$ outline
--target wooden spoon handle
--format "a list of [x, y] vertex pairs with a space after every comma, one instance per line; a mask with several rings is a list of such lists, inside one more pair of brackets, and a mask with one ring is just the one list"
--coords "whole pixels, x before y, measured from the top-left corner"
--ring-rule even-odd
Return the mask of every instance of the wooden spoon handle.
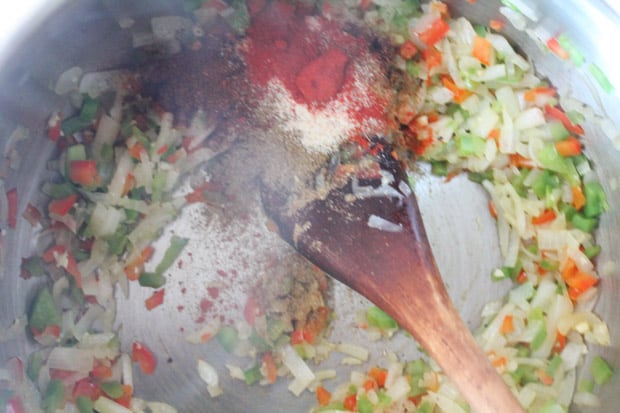
[[[475, 413], [520, 413], [525, 412], [521, 406], [478, 345], [452, 304], [443, 286], [428, 292], [433, 297], [427, 297], [425, 304], [427, 309], [417, 308], [416, 303], [411, 301], [410, 288], [402, 286], [398, 295], [390, 294], [390, 302], [380, 303], [381, 307], [394, 316], [401, 326], [413, 334], [421, 345], [437, 363], [460, 391]], [[420, 279], [421, 275], [417, 272], [415, 279]], [[409, 308], [413, 311], [402, 311]], [[431, 279], [435, 275], [428, 275]]]

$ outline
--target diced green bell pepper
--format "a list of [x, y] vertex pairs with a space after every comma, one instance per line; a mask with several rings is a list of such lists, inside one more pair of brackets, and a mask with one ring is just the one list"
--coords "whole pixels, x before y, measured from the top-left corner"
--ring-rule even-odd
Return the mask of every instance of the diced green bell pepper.
[[395, 320], [378, 307], [374, 306], [370, 306], [366, 311], [366, 315], [369, 325], [382, 329], [391, 329], [399, 327]]
[[232, 327], [228, 326], [223, 326], [216, 335], [216, 339], [225, 350], [230, 353], [233, 352], [239, 341], [238, 334], [237, 330]]
[[52, 294], [48, 287], [43, 287], [38, 292], [32, 304], [29, 316], [29, 320], [28, 323], [30, 327], [42, 332], [47, 326], [60, 325], [61, 321], [61, 317], [58, 309], [53, 299]]

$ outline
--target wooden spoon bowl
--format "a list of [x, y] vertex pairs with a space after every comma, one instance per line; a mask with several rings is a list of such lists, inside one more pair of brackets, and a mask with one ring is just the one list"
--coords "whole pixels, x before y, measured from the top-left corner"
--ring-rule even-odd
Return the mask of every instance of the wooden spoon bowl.
[[414, 337], [454, 383], [476, 413], [515, 413], [524, 411], [514, 396], [478, 345], [451, 302], [435, 263], [415, 197], [406, 182], [406, 177], [401, 164], [391, 157], [389, 147], [378, 155], [384, 177], [392, 176], [391, 182], [377, 182], [361, 191], [353, 192], [354, 183], [350, 181], [346, 186], [331, 190], [326, 198], [314, 200], [297, 210], [289, 211], [293, 196], [285, 190], [275, 190], [264, 186], [262, 192], [263, 204], [267, 213], [279, 226], [281, 236], [295, 247], [298, 251], [333, 277], [360, 293], [386, 312]]

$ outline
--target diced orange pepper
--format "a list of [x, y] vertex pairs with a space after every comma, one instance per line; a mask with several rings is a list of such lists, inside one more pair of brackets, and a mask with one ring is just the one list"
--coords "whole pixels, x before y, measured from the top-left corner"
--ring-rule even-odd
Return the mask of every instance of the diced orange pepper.
[[130, 385], [124, 384], [122, 385], [123, 391], [123, 395], [116, 399], [114, 399], [117, 403], [127, 408], [129, 408], [131, 404], [131, 401], [133, 393], [133, 387]]
[[143, 153], [146, 153], [146, 150], [142, 144], [142, 143], [138, 142], [137, 143], [128, 148], [128, 152], [132, 158], [137, 159], [135, 160], [140, 160]]
[[556, 340], [553, 348], [553, 352], [556, 353], [560, 353], [564, 348], [566, 346], [567, 338], [564, 334], [563, 336], [558, 330], [556, 333]]
[[525, 101], [529, 102], [533, 102], [536, 101], [537, 96], [542, 95], [546, 95], [553, 96], [556, 94], [556, 90], [554, 88], [548, 87], [536, 87], [529, 90], [524, 93], [524, 97]]
[[384, 387], [387, 376], [387, 370], [380, 368], [376, 367], [372, 367], [369, 371], [368, 376], [375, 380], [378, 386], [380, 387]]
[[125, 180], [122, 191], [122, 196], [124, 196], [128, 194], [134, 187], [136, 183], [136, 181], [135, 176], [131, 173], [129, 173], [125, 179]]
[[535, 225], [541, 225], [549, 223], [555, 220], [557, 215], [556, 215], [555, 211], [551, 209], [548, 209], [544, 211], [538, 216], [532, 218], [531, 222]]
[[543, 369], [538, 369], [537, 374], [541, 383], [548, 386], [552, 385], [554, 380], [552, 376], [551, 376]]
[[528, 277], [525, 271], [522, 270], [517, 276], [516, 278], [516, 282], [519, 284], [521, 284], [525, 283], [528, 279]]
[[330, 403], [331, 397], [331, 393], [322, 386], [318, 386], [316, 390], [316, 395], [317, 401], [320, 406], [325, 406]]
[[456, 85], [451, 77], [447, 75], [441, 76], [441, 80], [443, 84], [453, 95], [455, 102], [459, 104], [466, 100], [470, 96], [472, 95], [472, 92], [468, 90], [460, 88]]
[[498, 147], [499, 147], [499, 140], [501, 135], [501, 131], [499, 128], [495, 128], [491, 130], [487, 136], [487, 139], [493, 139]]
[[377, 388], [377, 384], [375, 380], [373, 379], [369, 379], [364, 382], [363, 387], [366, 392], [368, 392], [372, 390], [376, 390]]
[[586, 199], [584, 193], [580, 185], [576, 185], [571, 187], [573, 198], [572, 204], [578, 211], [582, 209], [586, 203]]
[[510, 164], [515, 167], [520, 168], [533, 169], [535, 166], [534, 162], [530, 159], [526, 158], [519, 154], [511, 154], [510, 157]]
[[513, 317], [512, 315], [506, 315], [503, 320], [501, 325], [500, 332], [505, 335], [514, 332], [514, 328]]
[[569, 295], [574, 299], [578, 298], [582, 293], [588, 290], [592, 287], [598, 283], [598, 278], [591, 274], [585, 272], [577, 271], [571, 278], [566, 279], [566, 283], [569, 287]]
[[499, 357], [493, 360], [492, 364], [496, 367], [501, 367], [506, 365], [507, 364], [507, 360], [506, 358], [502, 356], [503, 357]]
[[477, 59], [483, 64], [487, 66], [491, 66], [492, 50], [492, 46], [489, 40], [483, 37], [477, 36], [474, 39], [473, 46], [472, 55]]
[[577, 272], [578, 270], [575, 262], [570, 258], [568, 258], [566, 263], [562, 269], [561, 273], [562, 277], [565, 281], [570, 278], [574, 276]]
[[498, 213], [494, 203], [491, 199], [488, 204], [490, 213], [493, 218], [497, 219], [498, 215]]
[[263, 356], [262, 363], [266, 374], [266, 378], [269, 383], [275, 383], [277, 376], [277, 367], [274, 360], [272, 355], [270, 352], [266, 352]]
[[580, 142], [577, 138], [573, 137], [568, 138], [560, 141], [555, 142], [555, 147], [557, 151], [561, 156], [566, 157], [576, 156], [582, 154], [582, 147]]
[[436, 49], [432, 47], [429, 47], [422, 52], [423, 58], [427, 65], [429, 72], [434, 68], [442, 64], [442, 56], [440, 52]]
[[420, 40], [424, 43], [430, 48], [446, 36], [450, 29], [448, 24], [443, 18], [439, 18], [432, 22], [428, 29], [421, 33], [419, 35]]
[[152, 255], [155, 249], [151, 246], [147, 246], [143, 251], [130, 262], [125, 266], [124, 271], [127, 277], [130, 281], [134, 281], [138, 279], [141, 273], [143, 267], [146, 262]]

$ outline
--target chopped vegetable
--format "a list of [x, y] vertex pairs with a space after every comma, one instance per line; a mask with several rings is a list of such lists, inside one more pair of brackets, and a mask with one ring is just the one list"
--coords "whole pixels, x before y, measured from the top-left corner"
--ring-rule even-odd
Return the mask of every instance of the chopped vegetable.
[[57, 409], [61, 408], [63, 406], [64, 392], [64, 386], [61, 380], [56, 379], [52, 379], [47, 386], [42, 402], [42, 408], [45, 413], [55, 413]]
[[318, 386], [316, 390], [316, 395], [317, 401], [320, 406], [324, 406], [328, 405], [331, 399], [331, 393], [328, 391], [322, 386]]
[[124, 392], [123, 387], [121, 383], [116, 381], [110, 382], [104, 382], [100, 384], [102, 391], [109, 397], [113, 399], [117, 399], [123, 396]]
[[164, 289], [160, 289], [160, 290], [155, 291], [150, 297], [146, 299], [145, 304], [146, 308], [150, 311], [159, 306], [163, 304], [165, 291]]
[[430, 47], [434, 45], [447, 35], [450, 29], [450, 28], [446, 21], [441, 18], [437, 18], [424, 32], [418, 34], [420, 40], [428, 46]]
[[69, 177], [73, 183], [87, 187], [93, 187], [97, 186], [102, 182], [98, 172], [96, 162], [93, 160], [74, 160], [70, 162], [69, 171]]
[[227, 352], [232, 352], [236, 346], [238, 342], [238, 333], [234, 328], [227, 326], [221, 328], [216, 337], [218, 341]]
[[491, 66], [493, 48], [489, 40], [483, 37], [477, 36], [473, 38], [473, 48], [472, 55], [477, 59], [483, 64], [487, 66]]
[[174, 235], [170, 240], [170, 244], [167, 250], [166, 250], [162, 259], [155, 269], [155, 274], [162, 274], [168, 270], [173, 264], [179, 256], [189, 241], [188, 239], [181, 238]]
[[30, 328], [35, 330], [40, 333], [48, 326], [56, 326], [60, 324], [61, 318], [59, 311], [55, 303], [50, 290], [44, 287], [39, 290], [32, 304], [29, 316], [28, 323]]
[[135, 341], [132, 345], [132, 360], [138, 363], [142, 372], [145, 374], [153, 374], [155, 370], [157, 363], [156, 359], [154, 355], [150, 349], [143, 344]]
[[599, 385], [603, 385], [609, 381], [614, 374], [613, 370], [607, 362], [606, 360], [599, 356], [595, 356], [592, 360], [590, 368], [590, 373], [591, 373], [595, 383]]
[[607, 93], [611, 93], [614, 89], [614, 87], [609, 80], [603, 71], [595, 64], [591, 63], [588, 67], [588, 70], [592, 75], [598, 83], [603, 90]]
[[560, 109], [556, 107], [550, 105], [546, 105], [544, 109], [546, 114], [547, 115], [552, 118], [560, 121], [567, 130], [573, 134], [582, 135], [584, 134], [584, 130], [578, 125], [574, 124], [566, 114]]
[[375, 306], [372, 306], [367, 309], [366, 314], [367, 319], [369, 324], [373, 326], [377, 327], [381, 329], [391, 329], [398, 328], [398, 325], [394, 319], [393, 319], [382, 310]]

